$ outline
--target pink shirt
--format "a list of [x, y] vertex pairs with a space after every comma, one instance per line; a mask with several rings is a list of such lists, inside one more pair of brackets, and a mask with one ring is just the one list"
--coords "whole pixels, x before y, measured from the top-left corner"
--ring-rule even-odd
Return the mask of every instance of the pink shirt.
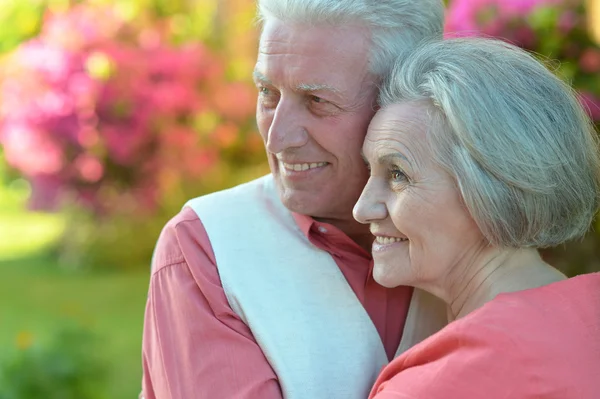
[[[144, 324], [143, 347], [143, 396], [147, 399], [192, 399], [239, 398], [282, 399], [277, 378], [247, 326], [230, 308], [221, 285], [213, 251], [204, 227], [193, 210], [186, 208], [167, 224], [158, 241], [154, 257]], [[333, 225], [316, 222], [310, 217], [294, 214], [296, 223], [314, 245], [330, 253], [373, 322], [383, 342], [388, 358], [392, 358], [399, 344], [410, 300], [412, 289], [407, 287], [387, 289], [377, 284], [372, 277], [372, 257]]]
[[450, 324], [438, 333], [417, 345], [393, 361], [381, 372], [369, 398], [378, 399], [595, 399], [600, 398], [600, 272], [577, 277], [535, 289], [500, 295], [476, 311]]

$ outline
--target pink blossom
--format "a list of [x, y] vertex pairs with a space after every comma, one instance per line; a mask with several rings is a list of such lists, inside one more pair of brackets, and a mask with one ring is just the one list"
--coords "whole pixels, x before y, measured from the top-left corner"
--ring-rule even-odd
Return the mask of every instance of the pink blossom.
[[62, 49], [49, 46], [37, 38], [21, 46], [16, 53], [16, 61], [23, 68], [41, 73], [44, 79], [50, 83], [54, 83], [64, 81], [72, 71], [73, 59], [74, 55], [67, 52]]
[[152, 101], [155, 105], [157, 109], [159, 109], [163, 112], [171, 114], [177, 114], [195, 112], [201, 110], [202, 104], [194, 88], [187, 85], [184, 85], [176, 81], [174, 82], [168, 82], [158, 83], [154, 85], [150, 93]]
[[3, 133], [1, 137], [7, 161], [12, 166], [22, 171], [25, 176], [33, 176], [42, 174], [49, 175], [59, 173], [63, 166], [63, 153], [60, 147], [55, 143], [42, 131], [33, 129], [27, 125], [13, 124], [9, 123], [3, 125]]
[[47, 91], [43, 93], [35, 100], [38, 110], [45, 114], [50, 114], [59, 117], [65, 116], [71, 114], [74, 109], [72, 102], [72, 98], [68, 93], [53, 91]]
[[92, 7], [82, 4], [70, 8], [67, 12], [48, 13], [43, 24], [42, 36], [46, 38], [49, 42], [64, 48], [73, 50], [78, 49], [88, 44], [94, 44], [110, 38], [114, 36], [122, 26], [123, 22], [114, 11], [111, 7]]
[[29, 180], [32, 188], [32, 192], [29, 199], [28, 204], [29, 209], [36, 210], [42, 210], [46, 211], [51, 210], [57, 210], [60, 204], [61, 196], [64, 193], [63, 189], [64, 183], [61, 178], [55, 175], [36, 175], [29, 177]]
[[204, 173], [213, 166], [214, 166], [218, 158], [218, 156], [215, 150], [210, 148], [205, 148], [200, 150], [192, 156], [188, 156], [185, 160], [185, 164], [189, 173], [193, 176], [198, 176]]
[[74, 166], [83, 180], [90, 183], [94, 183], [99, 181], [102, 177], [104, 173], [104, 168], [100, 161], [99, 161], [97, 157], [87, 154], [81, 154], [76, 158], [74, 162]]
[[560, 16], [558, 22], [558, 28], [561, 33], [565, 34], [570, 32], [574, 28], [581, 22], [579, 16], [574, 12], [570, 10], [565, 10]]
[[183, 150], [192, 148], [192, 149], [198, 145], [198, 134], [190, 128], [182, 126], [176, 126], [166, 130], [161, 143], [166, 149], [172, 149], [176, 156]]
[[460, 32], [463, 34], [473, 33], [474, 34], [479, 31], [479, 26], [476, 17], [478, 11], [484, 7], [488, 6], [491, 0], [453, 0], [446, 13], [446, 32]]
[[97, 145], [100, 141], [99, 133], [94, 126], [87, 126], [89, 127], [84, 127], [77, 132], [76, 142], [84, 149], [89, 149]]
[[529, 13], [536, 8], [542, 6], [552, 6], [560, 4], [564, 1], [562, 0], [497, 0], [502, 10], [507, 13], [513, 15], [520, 16], [525, 15]]
[[580, 101], [588, 113], [591, 118], [596, 121], [600, 121], [600, 98], [591, 93], [587, 91], [581, 91], [579, 94]]
[[522, 19], [536, 8], [548, 5], [556, 5], [561, 3], [565, 0], [452, 0], [447, 10], [446, 17], [446, 29], [447, 35], [454, 35], [459, 32], [462, 35], [477, 35], [482, 33], [488, 35], [497, 35], [501, 33], [507, 22], [512, 19]]
[[221, 114], [226, 116], [235, 120], [241, 120], [249, 117], [254, 114], [256, 105], [256, 92], [249, 86], [239, 82], [234, 82], [218, 87], [214, 92], [212, 97], [215, 104], [215, 107]]
[[[63, 196], [79, 199], [79, 203], [101, 214], [107, 209], [117, 187], [137, 205], [142, 200], [149, 210], [161, 199], [157, 179], [167, 171], [184, 176], [200, 176], [217, 163], [220, 148], [232, 147], [239, 138], [237, 123], [252, 117], [255, 105], [255, 92], [249, 85], [237, 82], [226, 84], [224, 63], [200, 43], [178, 47], [170, 45], [162, 30], [153, 28], [140, 35], [136, 35], [137, 26], [124, 22], [108, 7], [98, 7], [83, 3], [63, 13], [47, 13], [39, 36], [23, 44], [7, 58], [0, 79], [0, 139], [7, 161], [29, 179], [33, 187], [33, 204], [37, 207], [54, 207]], [[201, 148], [199, 133], [188, 127], [201, 111], [219, 115], [221, 125], [216, 130], [217, 148]], [[90, 60], [100, 61], [93, 70]]]
[[115, 163], [122, 166], [134, 166], [143, 149], [144, 140], [146, 132], [133, 124], [128, 130], [121, 127], [114, 127], [108, 126], [103, 128], [102, 132], [105, 145], [111, 160]]
[[579, 60], [579, 64], [582, 71], [592, 74], [595, 73], [600, 72], [600, 49], [590, 48], [584, 51], [581, 56]]
[[218, 146], [222, 148], [227, 148], [234, 144], [239, 134], [239, 128], [235, 124], [231, 123], [226, 123], [217, 127], [211, 136]]

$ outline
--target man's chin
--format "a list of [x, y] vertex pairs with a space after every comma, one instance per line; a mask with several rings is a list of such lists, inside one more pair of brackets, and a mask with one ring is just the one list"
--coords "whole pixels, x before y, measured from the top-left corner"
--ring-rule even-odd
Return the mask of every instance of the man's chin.
[[282, 202], [286, 208], [293, 212], [310, 216], [320, 214], [322, 210], [319, 204], [320, 201], [316, 199], [317, 194], [301, 190], [286, 188], [280, 188], [279, 193]]

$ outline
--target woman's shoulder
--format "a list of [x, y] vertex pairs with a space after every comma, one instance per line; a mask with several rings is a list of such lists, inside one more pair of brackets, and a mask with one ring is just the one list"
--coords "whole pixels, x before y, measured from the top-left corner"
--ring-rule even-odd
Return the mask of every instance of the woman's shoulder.
[[512, 397], [526, 397], [515, 394], [515, 386], [524, 387], [523, 376], [519, 369], [521, 355], [515, 343], [502, 325], [479, 325], [474, 317], [453, 322], [436, 334], [420, 343], [392, 361], [382, 372], [378, 378], [373, 389], [371, 398], [381, 399], [389, 397], [464, 399], [485, 397], [490, 399]]
[[386, 367], [377, 382], [378, 389], [397, 390], [421, 397], [465, 398], [478, 397], [544, 397], [541, 392], [558, 392], [561, 398], [594, 398], [600, 395], [594, 375], [600, 367], [600, 342], [596, 334], [600, 329], [600, 273], [577, 277], [535, 289], [500, 295], [479, 309], [450, 324], [438, 333], [417, 345], [396, 359]]
[[[566, 357], [585, 357], [592, 347], [600, 354], [600, 342], [596, 334], [600, 329], [600, 272], [575, 277], [540, 287], [511, 293], [500, 294], [493, 300], [465, 317], [450, 324], [441, 339], [446, 340], [459, 340], [464, 343], [484, 344], [492, 348], [494, 358], [511, 355], [527, 360], [527, 364], [557, 361]], [[596, 366], [600, 368], [600, 358]], [[515, 351], [516, 355], [509, 352]]]
[[510, 332], [524, 333], [528, 334], [538, 330], [546, 335], [580, 333], [582, 328], [600, 328], [600, 273], [592, 273], [574, 277], [540, 287], [516, 292], [501, 294], [481, 308], [461, 320], [466, 325], [485, 325], [502, 320], [503, 324], [511, 327]]

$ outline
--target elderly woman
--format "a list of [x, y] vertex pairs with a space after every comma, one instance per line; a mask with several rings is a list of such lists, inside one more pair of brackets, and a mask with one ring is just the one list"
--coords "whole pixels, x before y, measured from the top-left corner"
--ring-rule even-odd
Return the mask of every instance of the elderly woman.
[[446, 301], [451, 324], [393, 360], [381, 373], [371, 393], [371, 398], [453, 399], [506, 398], [600, 399], [600, 272], [568, 279], [539, 256], [538, 248], [553, 246], [581, 236], [588, 228], [598, 207], [600, 184], [599, 146], [592, 126], [570, 89], [531, 56], [507, 43], [483, 39], [455, 39], [425, 45], [395, 70], [381, 93], [381, 108], [371, 123], [362, 152], [371, 171], [370, 178], [353, 212], [358, 221], [369, 224], [375, 238], [373, 249], [375, 279], [384, 286], [414, 285]]

